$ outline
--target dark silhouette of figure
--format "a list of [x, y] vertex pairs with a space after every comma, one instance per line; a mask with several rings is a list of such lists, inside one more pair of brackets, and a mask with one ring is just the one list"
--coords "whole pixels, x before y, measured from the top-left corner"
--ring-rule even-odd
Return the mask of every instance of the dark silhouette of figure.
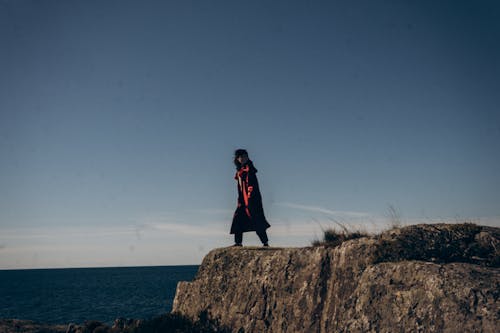
[[234, 163], [237, 170], [234, 179], [236, 179], [238, 187], [238, 204], [233, 216], [230, 234], [234, 234], [235, 242], [234, 246], [242, 246], [243, 232], [256, 231], [256, 232], [264, 246], [269, 246], [266, 230], [270, 225], [265, 217], [262, 204], [262, 199], [256, 174], [257, 170], [254, 166], [252, 161], [248, 157], [248, 152], [244, 149], [236, 149], [234, 156]]

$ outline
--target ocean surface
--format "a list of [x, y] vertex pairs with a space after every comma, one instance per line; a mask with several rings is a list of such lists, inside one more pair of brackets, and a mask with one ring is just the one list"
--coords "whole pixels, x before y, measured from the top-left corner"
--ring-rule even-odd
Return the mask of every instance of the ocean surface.
[[82, 323], [87, 320], [97, 320], [110, 324], [118, 317], [147, 319], [171, 311], [173, 301], [178, 281], [190, 281], [194, 278], [199, 266], [163, 266], [141, 267], [97, 268], [41, 269], [13, 270], [0, 270], [0, 318], [28, 319], [51, 324]]

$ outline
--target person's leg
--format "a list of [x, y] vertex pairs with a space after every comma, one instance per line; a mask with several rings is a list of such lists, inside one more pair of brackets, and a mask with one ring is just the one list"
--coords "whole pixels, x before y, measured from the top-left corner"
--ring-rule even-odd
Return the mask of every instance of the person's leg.
[[241, 232], [237, 232], [234, 234], [235, 244], [236, 245], [242, 245], [243, 233]]
[[268, 244], [268, 237], [266, 231], [267, 230], [264, 230], [260, 231], [256, 231], [262, 243], [267, 246]]

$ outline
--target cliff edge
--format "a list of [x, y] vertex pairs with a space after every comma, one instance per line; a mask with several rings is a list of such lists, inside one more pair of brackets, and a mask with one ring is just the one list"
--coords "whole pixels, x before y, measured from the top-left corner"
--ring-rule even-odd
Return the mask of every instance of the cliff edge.
[[207, 317], [236, 332], [452, 332], [495, 332], [500, 325], [499, 289], [500, 283], [500, 228], [467, 224], [453, 224], [415, 225], [387, 231], [379, 235], [351, 240], [334, 247], [327, 246], [296, 248], [280, 248], [234, 247], [214, 249], [205, 256], [194, 281], [178, 283], [172, 312], [185, 315], [195, 320], [201, 316]]

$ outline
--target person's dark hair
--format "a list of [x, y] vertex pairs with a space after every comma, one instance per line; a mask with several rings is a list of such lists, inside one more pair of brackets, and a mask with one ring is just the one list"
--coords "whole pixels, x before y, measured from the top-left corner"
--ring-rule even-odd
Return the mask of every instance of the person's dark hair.
[[236, 149], [234, 153], [234, 163], [236, 167], [237, 171], [238, 170], [241, 168], [241, 164], [240, 163], [237, 159], [239, 157], [245, 155], [249, 156], [248, 155], [247, 151], [244, 149]]

